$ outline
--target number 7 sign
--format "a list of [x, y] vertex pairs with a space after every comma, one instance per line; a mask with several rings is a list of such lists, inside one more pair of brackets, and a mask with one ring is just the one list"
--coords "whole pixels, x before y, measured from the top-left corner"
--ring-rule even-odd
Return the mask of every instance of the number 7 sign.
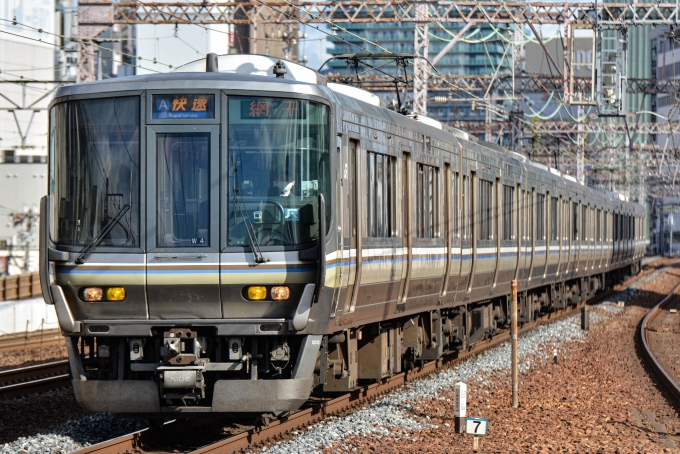
[[468, 435], [479, 436], [486, 436], [488, 433], [488, 418], [479, 418], [467, 417], [465, 425], [465, 431]]

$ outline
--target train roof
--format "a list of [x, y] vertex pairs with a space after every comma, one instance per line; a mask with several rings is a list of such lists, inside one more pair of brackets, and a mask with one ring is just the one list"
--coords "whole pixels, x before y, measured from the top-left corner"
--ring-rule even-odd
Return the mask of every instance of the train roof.
[[[534, 172], [560, 178], [568, 185], [572, 185], [627, 203], [629, 197], [609, 191], [588, 187], [571, 176], [551, 167], [532, 161], [526, 157], [495, 144], [478, 139], [464, 131], [451, 127], [431, 118], [420, 115], [403, 115], [387, 108], [386, 102], [378, 96], [368, 91], [348, 85], [328, 83], [325, 76], [307, 67], [274, 57], [259, 55], [240, 54], [236, 55], [223, 55], [216, 58], [218, 71], [207, 71], [207, 59], [199, 59], [176, 68], [173, 72], [124, 77], [63, 86], [58, 89], [52, 103], [68, 96], [120, 91], [178, 89], [209, 89], [214, 90], [238, 88], [244, 90], [262, 90], [262, 78], [267, 76], [272, 91], [279, 91], [318, 96], [335, 101], [342, 106], [372, 114], [403, 126], [412, 126], [414, 121], [420, 123], [422, 129], [429, 135], [453, 136], [456, 140], [463, 140], [494, 151]], [[277, 77], [273, 72], [277, 66], [285, 68]]]

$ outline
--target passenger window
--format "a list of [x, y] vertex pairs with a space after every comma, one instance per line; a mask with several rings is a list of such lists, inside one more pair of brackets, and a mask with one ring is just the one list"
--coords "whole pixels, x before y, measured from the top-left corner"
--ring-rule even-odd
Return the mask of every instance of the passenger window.
[[493, 239], [493, 224], [492, 220], [493, 196], [493, 182], [483, 180], [479, 180], [479, 200], [478, 198], [479, 206], [479, 240], [489, 240]]
[[587, 219], [588, 207], [582, 205], [581, 208], [581, 238], [580, 238], [582, 242], [588, 240], [587, 221]]
[[176, 134], [156, 134], [157, 162], [157, 236], [156, 241], [157, 247], [209, 247], [209, 237], [210, 141], [209, 133], [198, 133]]
[[462, 240], [469, 241], [471, 237], [471, 224], [472, 220], [471, 211], [470, 188], [470, 177], [466, 175], [463, 176], [462, 197], [462, 223], [461, 221], [462, 229]]
[[550, 222], [551, 226], [550, 237], [551, 241], [558, 241], [558, 197], [551, 197], [550, 202]]
[[394, 232], [394, 225], [393, 216], [394, 210], [393, 206], [394, 202], [394, 159], [390, 156], [380, 154], [372, 152], [368, 152], [368, 176], [367, 180], [368, 188], [368, 199], [367, 203], [368, 219], [367, 229], [369, 237], [392, 237]]
[[605, 241], [608, 241], [609, 240], [608, 223], [608, 212], [604, 212], [603, 227], [604, 237]]
[[536, 239], [539, 241], [545, 240], [545, 195], [541, 194], [536, 194]]
[[460, 176], [458, 172], [453, 172], [452, 191], [452, 203], [453, 235], [453, 239], [460, 240], [460, 232], [461, 228], [459, 226], [460, 215], [459, 214], [459, 190]]
[[503, 187], [502, 221], [503, 227], [503, 234], [502, 239], [506, 241], [515, 240], [516, 236], [515, 232], [514, 207], [514, 202], [515, 196], [514, 194], [515, 188], [511, 186], [505, 185]]
[[578, 239], [578, 202], [572, 202], [572, 241], [577, 241]]
[[438, 193], [438, 169], [432, 166], [425, 165], [419, 163], [417, 166], [417, 184], [416, 203], [417, 237], [422, 238], [433, 238], [438, 237], [438, 227], [437, 223], [438, 217], [438, 203], [437, 199]]

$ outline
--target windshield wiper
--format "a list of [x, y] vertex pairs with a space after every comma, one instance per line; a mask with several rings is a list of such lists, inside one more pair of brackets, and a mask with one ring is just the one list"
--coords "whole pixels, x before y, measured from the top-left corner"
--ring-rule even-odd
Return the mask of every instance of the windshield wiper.
[[[243, 220], [256, 263], [265, 263], [270, 261], [270, 259], [263, 256], [254, 228], [250, 220], [250, 218], [247, 212], [247, 208], [244, 204], [240, 190], [234, 186], [234, 201], [236, 206], [237, 206]], [[243, 212], [245, 207], [245, 213]]]
[[77, 264], [81, 264], [85, 263], [85, 260], [104, 238], [113, 228], [120, 220], [130, 208], [132, 206], [129, 204], [125, 204], [120, 210], [115, 217], [110, 220], [103, 228], [99, 234], [88, 244], [81, 250], [79, 255], [74, 262]]

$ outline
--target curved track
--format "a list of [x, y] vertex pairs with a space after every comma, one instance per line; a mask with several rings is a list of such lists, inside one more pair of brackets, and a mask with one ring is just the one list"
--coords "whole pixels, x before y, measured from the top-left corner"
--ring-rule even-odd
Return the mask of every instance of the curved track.
[[0, 399], [20, 396], [42, 391], [65, 387], [69, 385], [69, 381], [68, 360], [60, 360], [51, 362], [0, 371]]
[[[366, 403], [405, 384], [437, 371], [445, 365], [452, 365], [500, 344], [510, 340], [510, 330], [505, 330], [488, 340], [483, 341], [464, 351], [451, 353], [435, 361], [427, 362], [420, 367], [394, 376], [335, 398], [318, 399], [310, 401], [305, 408], [293, 413], [286, 418], [276, 420], [266, 426], [233, 428], [224, 431], [222, 437], [207, 436], [197, 429], [195, 422], [181, 423], [171, 423], [161, 428], [152, 430], [147, 429], [84, 448], [75, 454], [87, 454], [91, 453], [110, 454], [126, 452], [174, 452], [179, 444], [183, 447], [182, 451], [197, 453], [226, 453], [239, 452], [257, 445], [268, 440], [276, 439], [297, 428], [314, 423], [331, 415], [349, 411], [353, 408]], [[593, 304], [602, 301], [615, 292], [619, 291], [639, 279], [669, 264], [668, 260], [660, 259], [649, 263], [641, 273], [625, 282], [599, 294], [589, 302]], [[586, 303], [583, 301], [576, 306], [544, 315], [519, 329], [520, 334], [527, 332], [542, 324], [546, 324], [576, 313]], [[206, 437], [199, 440], [190, 440], [198, 435]]]
[[642, 350], [644, 355], [650, 366], [663, 384], [667, 387], [678, 403], [680, 403], [680, 387], [671, 373], [665, 369], [661, 362], [659, 357], [653, 351], [649, 337], [650, 332], [657, 332], [651, 326], [667, 304], [674, 300], [674, 297], [680, 293], [680, 283], [675, 288], [650, 310], [641, 323], [639, 332]]

